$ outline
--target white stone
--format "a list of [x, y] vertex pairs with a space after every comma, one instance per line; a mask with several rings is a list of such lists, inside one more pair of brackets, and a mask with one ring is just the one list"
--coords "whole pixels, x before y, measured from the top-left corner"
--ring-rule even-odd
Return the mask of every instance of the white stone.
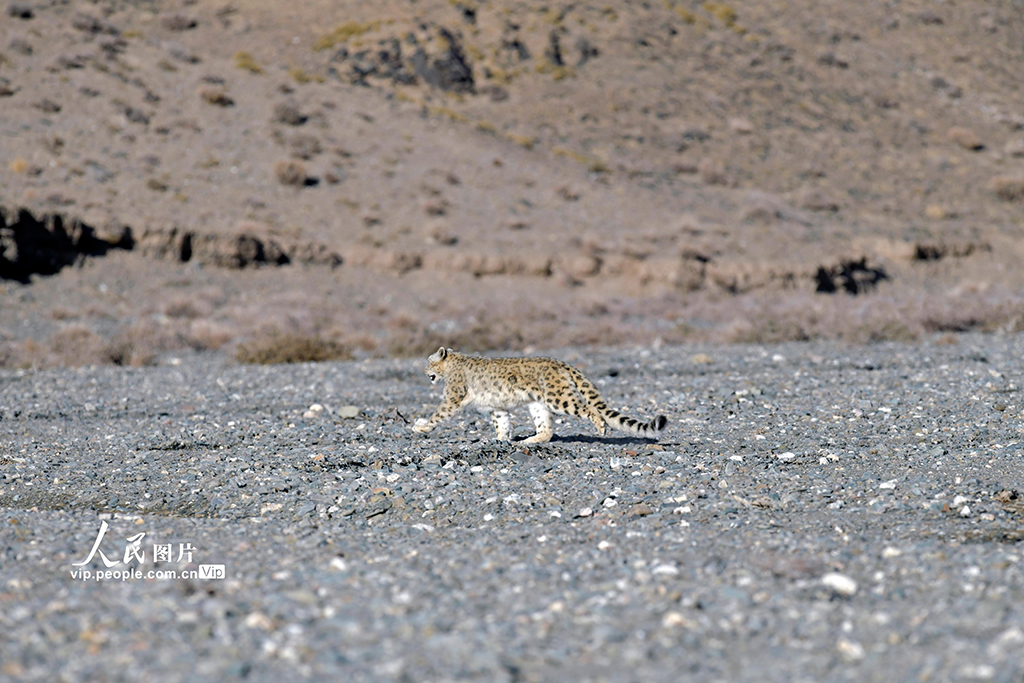
[[857, 592], [858, 588], [857, 582], [848, 576], [837, 572], [829, 572], [822, 576], [821, 580], [824, 585], [840, 595], [849, 597], [853, 595]]
[[854, 641], [850, 641], [842, 638], [837, 644], [837, 649], [841, 657], [848, 662], [856, 662], [864, 659], [866, 653], [864, 648], [861, 644]]

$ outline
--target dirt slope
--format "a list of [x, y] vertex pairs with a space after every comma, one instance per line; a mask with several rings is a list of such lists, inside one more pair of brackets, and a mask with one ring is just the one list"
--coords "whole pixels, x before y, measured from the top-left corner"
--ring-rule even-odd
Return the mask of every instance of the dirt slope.
[[177, 3], [10, 3], [0, 18], [0, 278], [0, 363], [149, 362], [162, 350], [232, 347], [284, 329], [334, 342], [357, 353], [419, 353], [439, 342], [477, 348], [691, 339], [904, 338], [947, 329], [1017, 329], [1021, 324], [1024, 103], [1018, 78], [1024, 23], [1012, 2], [857, 4], [827, 2], [550, 4], [438, 2]]

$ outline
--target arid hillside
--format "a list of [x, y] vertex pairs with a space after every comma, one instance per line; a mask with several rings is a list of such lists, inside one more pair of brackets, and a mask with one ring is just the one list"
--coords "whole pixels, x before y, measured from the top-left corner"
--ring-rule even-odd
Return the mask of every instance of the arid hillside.
[[106, 363], [143, 364], [190, 349], [223, 349], [244, 361], [419, 354], [443, 344], [472, 350], [695, 340], [752, 341], [837, 337], [859, 342], [947, 331], [1024, 330], [1024, 13], [1018, 2], [680, 2], [564, 3], [439, 0], [364, 2], [100, 2], [7, 2], [0, 23], [0, 366]]

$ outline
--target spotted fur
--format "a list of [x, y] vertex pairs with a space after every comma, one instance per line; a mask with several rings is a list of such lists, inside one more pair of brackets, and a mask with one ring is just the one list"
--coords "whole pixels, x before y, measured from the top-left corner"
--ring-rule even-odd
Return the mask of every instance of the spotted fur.
[[548, 442], [553, 436], [551, 413], [566, 414], [589, 419], [603, 435], [607, 426], [645, 438], [654, 438], [666, 426], [667, 420], [663, 414], [646, 423], [624, 415], [610, 408], [601, 397], [596, 387], [577, 369], [558, 360], [547, 358], [484, 358], [467, 356], [442, 347], [429, 357], [426, 373], [433, 383], [444, 378], [445, 384], [442, 402], [429, 419], [419, 418], [411, 429], [420, 432], [429, 432], [439, 423], [463, 407], [473, 405], [491, 410], [497, 440], [511, 440], [509, 409], [527, 404], [536, 427], [536, 434], [526, 439], [527, 443]]

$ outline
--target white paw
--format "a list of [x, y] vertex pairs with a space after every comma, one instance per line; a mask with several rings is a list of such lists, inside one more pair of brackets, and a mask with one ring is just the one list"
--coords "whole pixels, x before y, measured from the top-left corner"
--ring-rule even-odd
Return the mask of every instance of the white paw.
[[426, 432], [430, 431], [429, 423], [427, 419], [422, 418], [418, 418], [412, 426], [412, 430], [418, 432]]

